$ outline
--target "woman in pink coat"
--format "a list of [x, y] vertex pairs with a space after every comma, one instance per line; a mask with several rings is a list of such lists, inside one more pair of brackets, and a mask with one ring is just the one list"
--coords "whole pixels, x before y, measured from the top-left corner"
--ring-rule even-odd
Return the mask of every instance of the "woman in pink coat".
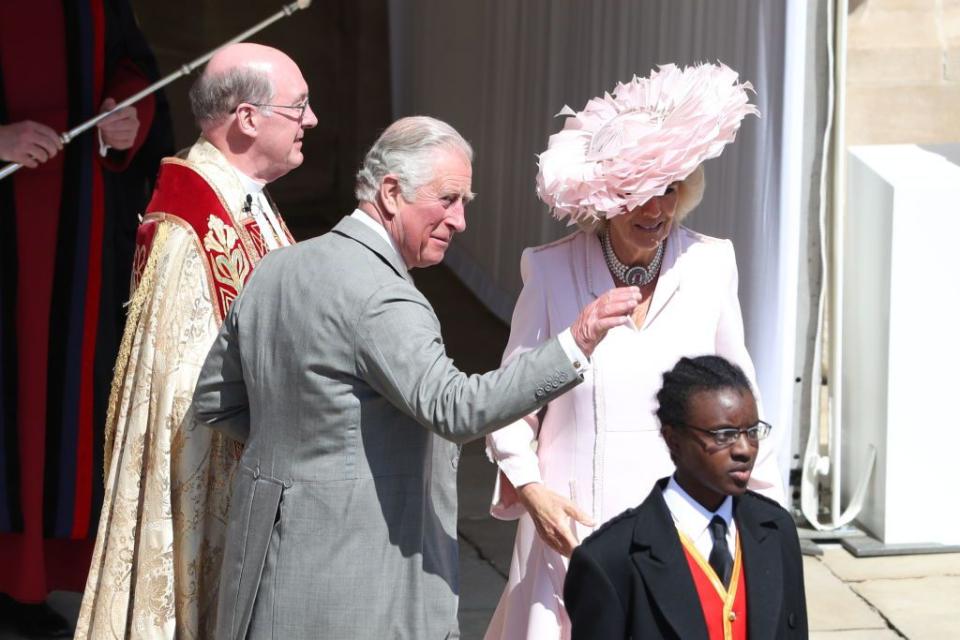
[[[563, 109], [569, 119], [541, 156], [537, 192], [559, 218], [570, 217], [582, 230], [551, 244], [525, 250], [520, 263], [524, 286], [516, 305], [505, 360], [533, 348], [570, 324], [582, 307], [613, 287], [627, 284], [639, 286], [644, 300], [628, 325], [613, 329], [592, 356], [585, 383], [533, 414], [488, 436], [488, 454], [500, 467], [491, 512], [497, 519], [519, 519], [508, 583], [485, 636], [487, 640], [543, 640], [569, 638], [569, 621], [563, 607], [562, 590], [568, 558], [574, 546], [603, 522], [640, 503], [656, 481], [674, 470], [655, 417], [655, 396], [663, 374], [683, 356], [718, 354], [741, 366], [756, 389], [754, 367], [746, 349], [737, 290], [737, 268], [732, 242], [698, 234], [679, 223], [702, 199], [704, 184], [702, 162], [717, 155], [734, 137], [745, 114], [757, 114], [734, 70], [710, 64], [681, 69], [669, 64], [645, 78], [618, 85], [613, 94], [591, 100], [581, 112]], [[783, 502], [783, 492], [773, 444], [778, 439], [770, 437], [761, 448], [750, 488]]]

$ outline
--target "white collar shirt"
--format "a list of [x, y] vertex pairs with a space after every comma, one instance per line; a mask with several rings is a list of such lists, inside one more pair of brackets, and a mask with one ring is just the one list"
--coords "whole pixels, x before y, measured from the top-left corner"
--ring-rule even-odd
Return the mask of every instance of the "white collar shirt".
[[265, 183], [255, 180], [235, 167], [232, 167], [246, 192], [248, 200], [243, 206], [243, 211], [249, 212], [256, 221], [265, 244], [269, 251], [283, 246], [288, 246], [290, 243], [278, 219], [264, 193]]
[[663, 491], [663, 496], [677, 529], [693, 542], [698, 551], [704, 559], [708, 559], [714, 543], [708, 526], [714, 515], [719, 515], [727, 523], [727, 533], [726, 540], [732, 558], [735, 554], [737, 530], [733, 514], [733, 501], [731, 496], [727, 496], [715, 512], [710, 511], [694, 500], [677, 482], [672, 475]]
[[361, 209], [357, 208], [352, 212], [351, 217], [360, 222], [372, 230], [385, 241], [402, 264], [406, 265], [399, 250], [383, 225]]

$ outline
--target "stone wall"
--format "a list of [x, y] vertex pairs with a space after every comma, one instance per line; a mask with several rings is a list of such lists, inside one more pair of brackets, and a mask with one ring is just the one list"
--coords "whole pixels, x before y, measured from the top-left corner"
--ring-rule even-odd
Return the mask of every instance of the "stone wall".
[[847, 145], [898, 143], [931, 143], [960, 141], [960, 0], [850, 0], [848, 22], [846, 138]]

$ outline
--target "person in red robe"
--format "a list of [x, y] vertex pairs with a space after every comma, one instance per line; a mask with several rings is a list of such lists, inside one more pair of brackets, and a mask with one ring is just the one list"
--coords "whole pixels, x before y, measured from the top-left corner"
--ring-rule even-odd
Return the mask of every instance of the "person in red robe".
[[632, 638], [702, 640], [744, 640], [748, 638], [806, 639], [808, 635], [802, 560], [797, 531], [790, 514], [774, 501], [746, 489], [761, 441], [772, 427], [759, 419], [756, 400], [747, 378], [739, 367], [716, 355], [682, 359], [664, 375], [663, 386], [657, 395], [661, 432], [676, 468], [674, 475], [660, 480], [643, 503], [607, 522], [573, 551], [564, 586], [565, 605], [571, 621], [571, 640]]
[[125, 0], [34, 0], [0, 3], [0, 160], [24, 164], [24, 168], [0, 182], [0, 427], [0, 602], [25, 633], [64, 636], [70, 627], [43, 604], [50, 590], [82, 590], [90, 559], [102, 495], [102, 447], [107, 398], [127, 294], [138, 212], [142, 210], [160, 157], [172, 150], [171, 134], [162, 100], [152, 96], [114, 115], [64, 147], [57, 134], [87, 120], [148, 85], [157, 76], [155, 62]]
[[190, 148], [162, 161], [154, 192], [138, 229], [133, 281], [124, 337], [117, 360], [107, 419], [105, 495], [97, 540], [76, 627], [75, 640], [116, 640], [134, 638], [193, 640], [212, 638], [217, 624], [217, 602], [232, 478], [239, 462], [239, 445], [202, 425], [189, 407], [201, 366], [232, 303], [266, 254], [294, 242], [268, 191], [268, 185], [303, 163], [302, 139], [318, 122], [309, 104], [309, 88], [294, 60], [277, 49], [244, 41], [218, 49], [190, 90], [191, 109], [202, 135]]

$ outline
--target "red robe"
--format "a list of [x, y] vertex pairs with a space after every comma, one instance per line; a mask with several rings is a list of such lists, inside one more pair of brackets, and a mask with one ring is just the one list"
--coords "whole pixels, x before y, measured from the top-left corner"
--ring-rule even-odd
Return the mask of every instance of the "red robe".
[[[82, 590], [88, 567], [102, 494], [102, 432], [111, 370], [118, 342], [121, 314], [115, 263], [127, 249], [118, 246], [119, 214], [136, 217], [137, 211], [112, 212], [105, 203], [114, 201], [115, 179], [102, 171], [123, 171], [139, 150], [151, 127], [156, 103], [152, 97], [137, 103], [139, 130], [132, 150], [100, 157], [96, 128], [80, 136], [38, 169], [22, 169], [0, 184], [0, 389], [0, 591], [22, 602], [41, 602], [52, 589]], [[118, 0], [32, 0], [28, 2], [0, 2], [0, 124], [34, 120], [61, 132], [94, 116], [105, 98], [123, 99], [148, 85], [147, 66], [133, 62], [146, 48], [124, 1]]]

